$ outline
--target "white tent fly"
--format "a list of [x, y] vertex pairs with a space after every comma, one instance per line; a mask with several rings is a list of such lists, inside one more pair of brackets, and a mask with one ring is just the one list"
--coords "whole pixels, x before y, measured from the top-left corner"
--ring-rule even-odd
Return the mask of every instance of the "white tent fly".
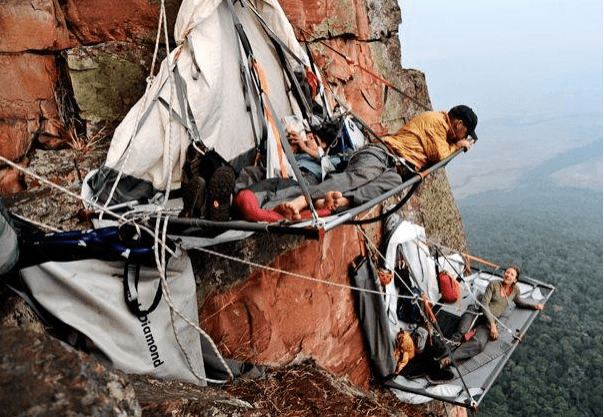
[[[181, 4], [174, 31], [177, 46], [162, 63], [158, 74], [151, 81], [144, 96], [132, 108], [116, 130], [104, 166], [88, 180], [91, 190], [82, 190], [88, 201], [104, 203], [110, 193], [112, 203], [152, 198], [156, 193], [179, 188], [186, 151], [192, 141], [201, 147], [213, 149], [236, 168], [251, 164], [263, 135], [266, 139], [268, 177], [284, 170], [291, 176], [293, 170], [280, 149], [277, 125], [285, 115], [301, 115], [301, 109], [293, 94], [295, 87], [286, 73], [302, 72], [309, 63], [308, 57], [296, 39], [290, 23], [276, 0], [257, 0], [255, 5], [243, 1], [235, 4], [225, 1], [186, 0]], [[285, 51], [280, 61], [275, 42]], [[119, 173], [119, 186], [111, 190]]]

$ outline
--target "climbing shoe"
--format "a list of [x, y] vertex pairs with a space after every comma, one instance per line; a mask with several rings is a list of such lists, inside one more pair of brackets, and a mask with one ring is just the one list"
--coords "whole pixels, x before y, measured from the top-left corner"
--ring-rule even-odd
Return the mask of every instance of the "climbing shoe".
[[231, 200], [235, 186], [236, 176], [235, 172], [232, 167], [226, 165], [218, 168], [211, 176], [207, 185], [207, 216], [209, 220], [216, 221], [226, 221], [229, 219]]
[[205, 215], [206, 207], [206, 197], [205, 182], [203, 178], [199, 177], [195, 177], [189, 180], [183, 181], [182, 186], [182, 190], [183, 208], [179, 214], [179, 217], [184, 218], [200, 218]]

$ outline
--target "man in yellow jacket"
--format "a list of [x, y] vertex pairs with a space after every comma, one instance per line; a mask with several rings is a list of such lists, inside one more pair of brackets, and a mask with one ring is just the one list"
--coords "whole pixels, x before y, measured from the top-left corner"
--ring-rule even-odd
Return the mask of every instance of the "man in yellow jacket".
[[[402, 158], [412, 170], [421, 171], [445, 158], [461, 148], [470, 149], [477, 137], [475, 131], [477, 123], [477, 116], [471, 108], [465, 105], [454, 106], [449, 112], [426, 112], [414, 118], [393, 135], [384, 137], [382, 142], [372, 143], [358, 150], [351, 158], [344, 172], [332, 174], [322, 183], [309, 187], [309, 193], [314, 202], [315, 208], [333, 210], [342, 207], [361, 205], [401, 184], [414, 173], [410, 171], [404, 172], [397, 171], [398, 157]], [[281, 216], [291, 220], [299, 219], [302, 211], [308, 208], [306, 199], [301, 195], [294, 199], [276, 204], [273, 210]]]
[[[478, 119], [472, 109], [464, 105], [454, 106], [449, 112], [426, 112], [414, 118], [393, 135], [384, 137], [384, 141], [388, 144], [392, 151], [414, 166], [416, 170], [422, 170], [443, 159], [462, 147], [469, 149], [472, 143], [477, 137], [475, 131]], [[472, 141], [468, 140], [469, 135]]]

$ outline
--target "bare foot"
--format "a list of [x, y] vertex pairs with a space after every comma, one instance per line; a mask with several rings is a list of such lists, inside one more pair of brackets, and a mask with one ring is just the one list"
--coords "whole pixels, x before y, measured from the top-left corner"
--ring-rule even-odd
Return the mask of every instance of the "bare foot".
[[291, 201], [282, 203], [274, 207], [274, 211], [285, 218], [292, 221], [295, 220], [299, 220], [301, 217], [300, 212], [307, 208], [308, 205], [304, 196], [301, 196]]
[[324, 198], [316, 200], [315, 205], [316, 209], [327, 209], [333, 211], [341, 207], [346, 207], [350, 206], [350, 200], [346, 197], [344, 197], [342, 193], [338, 191], [331, 191], [326, 193]]

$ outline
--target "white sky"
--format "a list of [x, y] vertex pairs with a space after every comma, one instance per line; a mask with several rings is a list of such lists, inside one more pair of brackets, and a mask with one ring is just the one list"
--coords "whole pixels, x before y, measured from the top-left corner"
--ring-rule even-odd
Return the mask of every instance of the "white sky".
[[435, 110], [446, 110], [457, 104], [467, 104], [475, 110], [479, 119], [477, 130], [479, 141], [471, 152], [456, 159], [447, 168], [454, 191], [458, 197], [489, 189], [509, 187], [525, 170], [569, 149], [602, 139], [603, 21], [603, 0], [580, 0], [576, 1], [540, 0], [472, 1], [399, 0], [403, 22], [400, 28], [403, 67], [419, 69], [426, 74], [429, 92]]

